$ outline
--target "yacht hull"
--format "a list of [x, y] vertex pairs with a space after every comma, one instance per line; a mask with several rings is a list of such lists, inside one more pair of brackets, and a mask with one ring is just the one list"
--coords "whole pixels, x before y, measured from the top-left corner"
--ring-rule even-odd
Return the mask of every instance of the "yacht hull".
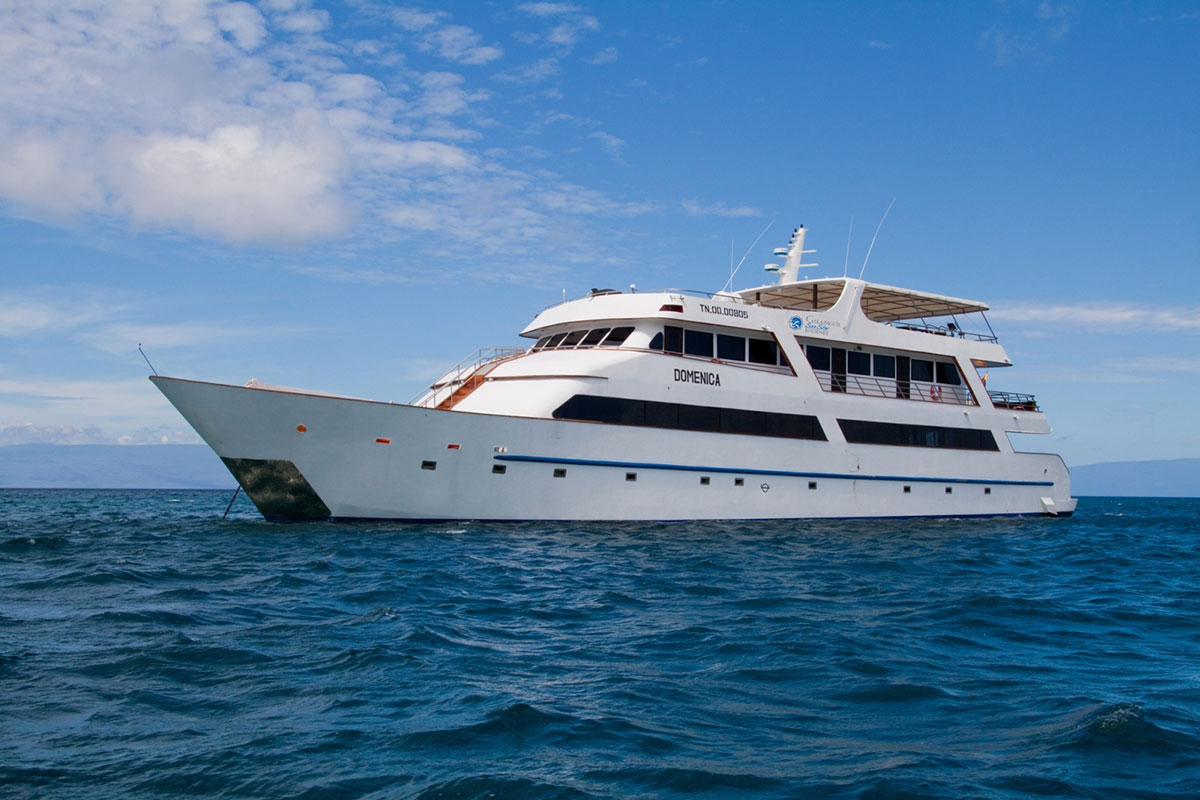
[[772, 438], [475, 413], [153, 376], [151, 380], [221, 458], [267, 519], [506, 520], [618, 520], [783, 519], [1069, 515], [1075, 509], [1066, 468], [1059, 456], [1030, 453], [959, 451]]

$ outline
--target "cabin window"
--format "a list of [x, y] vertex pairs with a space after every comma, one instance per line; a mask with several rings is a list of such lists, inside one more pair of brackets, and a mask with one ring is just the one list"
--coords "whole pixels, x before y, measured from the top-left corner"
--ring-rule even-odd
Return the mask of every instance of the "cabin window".
[[722, 433], [826, 441], [826, 436], [816, 416], [629, 399], [580, 394], [572, 397], [552, 412], [554, 418], [658, 428], [692, 430]]
[[664, 334], [661, 332], [657, 332], [651, 340], [648, 346], [651, 350], [663, 351]]
[[599, 329], [593, 329], [587, 332], [586, 336], [582, 340], [579, 345], [581, 347], [591, 347], [600, 343], [608, 333], [610, 329], [604, 328]]
[[426, 460], [421, 462], [421, 469], [426, 470], [436, 470], [437, 462], [433, 461]]
[[[600, 344], [600, 346], [611, 347], [621, 346], [633, 331], [634, 327], [618, 327], [612, 329], [606, 338]], [[661, 349], [661, 342], [658, 349]]]
[[688, 329], [684, 331], [684, 353], [688, 355], [712, 358], [714, 353], [713, 346], [713, 334], [709, 332], [696, 331]]
[[847, 353], [847, 372], [851, 374], [869, 376], [871, 373], [871, 354], [865, 352], [855, 351]]
[[724, 360], [746, 361], [746, 341], [744, 337], [721, 334], [717, 334], [716, 338], [717, 348], [717, 358]]
[[506, 465], [498, 464], [494, 464], [492, 467], [492, 474], [506, 474]]
[[955, 363], [937, 362], [936, 369], [937, 383], [956, 386], [961, 384], [961, 379]]
[[921, 382], [933, 382], [934, 378], [933, 367], [933, 362], [929, 360], [919, 359], [912, 359], [910, 365], [911, 380]]
[[586, 330], [576, 330], [568, 333], [558, 346], [562, 348], [574, 347], [578, 342], [580, 342], [587, 332]]
[[875, 377], [892, 378], [896, 377], [896, 361], [894, 356], [876, 354], [873, 356], [874, 372]]
[[537, 341], [533, 347], [534, 350], [539, 350], [545, 347], [547, 342], [550, 340], [551, 336], [546, 336], [541, 338]]
[[672, 353], [682, 353], [683, 349], [683, 329], [675, 326], [664, 326], [664, 351]]
[[752, 338], [748, 340], [748, 361], [751, 363], [762, 364], [777, 365], [779, 359], [776, 343], [772, 340], [765, 340]]
[[831, 367], [831, 355], [830, 348], [811, 345], [805, 348], [808, 361], [814, 370], [829, 371]]
[[999, 449], [991, 431], [987, 430], [878, 422], [865, 420], [838, 419], [838, 423], [847, 441], [853, 444], [865, 444], [974, 450], [995, 452]]

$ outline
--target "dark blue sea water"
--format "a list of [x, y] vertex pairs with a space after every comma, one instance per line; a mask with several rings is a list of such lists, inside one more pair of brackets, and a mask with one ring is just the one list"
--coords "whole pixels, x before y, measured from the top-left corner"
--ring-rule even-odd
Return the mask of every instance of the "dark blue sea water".
[[0, 491], [0, 797], [454, 798], [1195, 798], [1200, 786], [1200, 500], [1084, 499], [1073, 519], [800, 523], [575, 524], [267, 524], [241, 499], [228, 521], [220, 520], [229, 492]]

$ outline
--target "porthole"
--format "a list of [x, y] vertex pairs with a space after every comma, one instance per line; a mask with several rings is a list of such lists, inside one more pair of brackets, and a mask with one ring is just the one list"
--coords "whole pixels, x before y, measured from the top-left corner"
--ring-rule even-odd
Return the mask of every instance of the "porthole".
[[985, 487], [984, 490], [984, 494], [986, 495], [990, 495], [992, 491], [990, 487]]
[[494, 464], [492, 467], [492, 474], [506, 474], [506, 465], [500, 464]]
[[953, 488], [949, 486], [945, 488], [945, 493], [948, 494], [952, 494], [953, 490]]
[[744, 486], [744, 478], [735, 478], [734, 481], [734, 485], [740, 487], [740, 486]]
[[700, 484], [705, 486], [710, 485], [710, 476], [702, 476], [700, 479]]
[[553, 478], [565, 478], [567, 471], [565, 468], [556, 468], [553, 472]]
[[808, 484], [808, 489], [811, 490], [816, 490], [818, 486], [817, 482], [815, 481], [810, 481]]
[[426, 460], [421, 462], [421, 470], [436, 470], [437, 462], [433, 461]]
[[637, 482], [637, 472], [627, 472], [625, 475], [625, 480], [629, 482]]
[[907, 494], [911, 493], [911, 486], [907, 485], [903, 487], [903, 493]]

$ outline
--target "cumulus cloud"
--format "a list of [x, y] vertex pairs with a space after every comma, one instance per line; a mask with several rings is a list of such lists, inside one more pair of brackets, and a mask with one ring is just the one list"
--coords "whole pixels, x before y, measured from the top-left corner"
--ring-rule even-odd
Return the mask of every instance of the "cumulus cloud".
[[[414, 134], [421, 120], [467, 114], [490, 95], [462, 87], [462, 77], [408, 71], [411, 81], [388, 87], [375, 78], [348, 70], [335, 54], [342, 46], [320, 39], [332, 23], [327, 12], [292, 3], [251, 4], [203, 0], [182, 4], [158, 0], [126, 4], [50, 1], [20, 5], [0, 17], [0, 69], [7, 79], [0, 83], [0, 198], [28, 214], [63, 221], [94, 215], [127, 220], [139, 227], [182, 231], [239, 244], [292, 244], [345, 234], [360, 213], [373, 213], [373, 192], [389, 183], [402, 187], [404, 170], [466, 169], [473, 161], [457, 146]], [[499, 56], [499, 50], [481, 47], [470, 28], [444, 25], [444, 15], [395, 11], [396, 23], [419, 29], [428, 47], [459, 63], [482, 63]], [[464, 141], [471, 135], [443, 122], [431, 129]]]

